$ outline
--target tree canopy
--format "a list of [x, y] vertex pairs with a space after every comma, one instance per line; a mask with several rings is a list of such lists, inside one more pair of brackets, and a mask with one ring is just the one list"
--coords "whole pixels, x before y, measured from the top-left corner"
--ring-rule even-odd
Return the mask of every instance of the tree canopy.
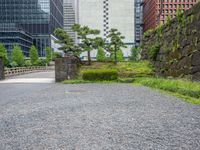
[[119, 50], [120, 52], [121, 48], [126, 48], [126, 47], [123, 41], [125, 38], [126, 37], [122, 36], [120, 32], [116, 29], [112, 29], [109, 31], [109, 35], [107, 37], [109, 40], [110, 41], [108, 45], [108, 50], [111, 54], [112, 57], [114, 55], [115, 64], [116, 63], [119, 61], [117, 57], [117, 54]]

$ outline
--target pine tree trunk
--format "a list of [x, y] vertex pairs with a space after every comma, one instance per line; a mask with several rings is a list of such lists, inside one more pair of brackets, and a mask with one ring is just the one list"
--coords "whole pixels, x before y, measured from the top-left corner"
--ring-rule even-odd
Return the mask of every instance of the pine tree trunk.
[[90, 51], [87, 51], [88, 55], [88, 65], [91, 65], [91, 60]]
[[117, 47], [115, 45], [115, 64], [117, 64]]

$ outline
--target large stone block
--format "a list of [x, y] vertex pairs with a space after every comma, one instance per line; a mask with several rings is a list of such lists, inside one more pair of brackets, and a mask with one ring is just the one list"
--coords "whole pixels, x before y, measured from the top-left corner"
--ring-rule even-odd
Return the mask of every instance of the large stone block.
[[0, 58], [0, 80], [3, 80], [5, 78], [4, 73], [4, 66], [2, 58]]
[[195, 51], [192, 55], [192, 59], [191, 57], [192, 61], [192, 65], [195, 66], [200, 66], [200, 51]]
[[79, 70], [79, 62], [77, 58], [72, 56], [67, 56], [69, 57], [65, 57], [56, 59], [55, 64], [55, 74], [56, 82], [61, 82], [65, 80], [74, 79], [78, 76]]

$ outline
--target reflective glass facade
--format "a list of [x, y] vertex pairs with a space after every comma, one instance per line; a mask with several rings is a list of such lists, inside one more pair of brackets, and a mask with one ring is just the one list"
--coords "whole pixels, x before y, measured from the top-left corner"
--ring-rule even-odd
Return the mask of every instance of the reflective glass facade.
[[63, 26], [63, 0], [0, 0], [0, 26], [1, 31], [7, 30], [14, 27], [18, 29], [19, 29], [23, 30], [31, 35], [33, 39], [33, 43], [38, 47], [40, 56], [43, 56], [45, 47], [50, 46], [50, 34], [52, 34], [54, 30], [54, 29], [59, 27], [62, 28]]

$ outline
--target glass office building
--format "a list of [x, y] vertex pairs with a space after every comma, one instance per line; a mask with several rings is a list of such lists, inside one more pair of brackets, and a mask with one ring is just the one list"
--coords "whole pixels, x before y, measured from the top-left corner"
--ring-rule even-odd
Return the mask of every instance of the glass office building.
[[[24, 36], [20, 37], [22, 43], [23, 42], [24, 47], [25, 46], [29, 48], [30, 44], [25, 42], [32, 42], [38, 48], [40, 57], [45, 55], [44, 49], [51, 44], [51, 36], [49, 35], [53, 34], [54, 29], [59, 27], [60, 28], [64, 27], [63, 26], [63, 0], [0, 0], [0, 32], [3, 33], [4, 31], [4, 37], [3, 35], [2, 37], [0, 33], [0, 39], [2, 39], [1, 43], [2, 41], [7, 47], [11, 48], [10, 44], [16, 44], [23, 45], [18, 41], [8, 41], [10, 36], [12, 33], [14, 38], [19, 36], [12, 31], [18, 32], [18, 34], [23, 33], [28, 36]], [[27, 54], [27, 50], [23, 47], [22, 47], [25, 54]], [[10, 35], [6, 36], [5, 34], [7, 33]], [[9, 47], [5, 44], [9, 43]], [[27, 38], [30, 35], [31, 39]], [[6, 40], [7, 42], [3, 42]]]

